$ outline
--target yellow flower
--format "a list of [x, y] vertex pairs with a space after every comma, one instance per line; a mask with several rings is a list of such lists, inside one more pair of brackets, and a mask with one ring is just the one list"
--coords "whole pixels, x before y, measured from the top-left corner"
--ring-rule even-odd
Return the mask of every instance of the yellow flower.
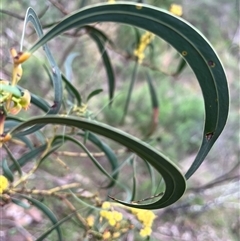
[[115, 226], [117, 222], [115, 222], [117, 221], [113, 219], [109, 219], [108, 222], [110, 226]]
[[23, 108], [25, 110], [27, 110], [28, 109], [30, 105], [31, 97], [30, 92], [28, 90], [24, 90], [23, 92], [23, 96], [19, 98], [15, 97], [13, 97], [11, 98], [14, 103], [14, 106], [9, 110], [11, 114], [15, 115], [19, 113], [19, 111]]
[[5, 191], [7, 189], [9, 184], [7, 178], [5, 176], [1, 175], [0, 176], [0, 194], [2, 194], [4, 190]]
[[143, 227], [140, 231], [140, 235], [143, 237], [146, 237], [151, 235], [152, 231], [151, 227], [152, 227], [153, 222], [156, 217], [156, 216], [152, 211], [148, 210], [139, 209], [135, 208], [131, 208], [131, 212], [136, 216], [138, 220], [142, 223]]
[[104, 209], [110, 209], [111, 205], [110, 206], [110, 202], [103, 202], [102, 207]]
[[107, 217], [108, 211], [104, 210], [101, 210], [100, 213], [101, 216], [105, 218]]
[[93, 215], [91, 215], [87, 217], [86, 221], [89, 227], [92, 227], [94, 224], [94, 219], [95, 219]]
[[106, 240], [110, 238], [111, 237], [111, 233], [109, 231], [105, 231], [103, 234], [103, 240]]
[[[121, 221], [123, 217], [121, 213], [117, 211], [113, 211], [101, 210], [100, 212], [100, 216], [103, 217], [108, 220], [109, 225], [111, 226], [115, 226], [117, 223], [117, 222]], [[101, 207], [105, 206], [103, 207], [108, 207], [108, 202], [106, 205], [106, 203]]]
[[154, 38], [154, 34], [150, 32], [146, 31], [141, 37], [140, 42], [136, 49], [134, 50], [134, 54], [137, 58], [139, 63], [142, 63], [142, 59], [143, 60], [145, 56], [144, 52], [146, 48], [150, 43], [153, 38]]
[[182, 6], [177, 4], [171, 4], [170, 7], [169, 11], [174, 14], [178, 16], [182, 16], [183, 13]]
[[151, 235], [152, 231], [153, 230], [149, 227], [146, 227], [140, 230], [140, 234], [142, 237], [146, 237]]
[[108, 3], [115, 3], [115, 0], [108, 0]]
[[117, 222], [121, 221], [123, 217], [122, 214], [122, 213], [115, 211], [113, 211], [113, 217]]
[[119, 238], [121, 234], [120, 232], [117, 232], [113, 233], [113, 238]]

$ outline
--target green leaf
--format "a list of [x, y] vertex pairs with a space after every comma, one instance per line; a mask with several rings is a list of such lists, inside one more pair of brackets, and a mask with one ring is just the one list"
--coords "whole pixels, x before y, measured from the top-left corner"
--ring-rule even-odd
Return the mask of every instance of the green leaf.
[[89, 25], [83, 27], [89, 32], [93, 32], [93, 33], [98, 36], [99, 40], [101, 40], [101, 42], [105, 44], [108, 43], [112, 45], [114, 45], [113, 41], [102, 31], [101, 30], [96, 28], [96, 27]]
[[106, 176], [114, 183], [117, 180], [114, 180], [114, 177], [109, 174], [103, 167], [94, 157], [88, 150], [86, 146], [74, 138], [70, 136], [66, 135], [62, 136], [55, 136], [54, 140], [64, 140], [64, 142], [66, 141], [70, 141], [74, 143], [83, 149], [84, 151], [92, 161], [97, 168]]
[[14, 180], [14, 176], [12, 172], [8, 166], [7, 161], [5, 158], [2, 163], [2, 168], [4, 176], [11, 182], [15, 181]]
[[[65, 73], [66, 79], [71, 80], [72, 78], [73, 71], [72, 70], [72, 63], [74, 59], [78, 56], [79, 56], [79, 53], [73, 53], [69, 54], [64, 62]], [[70, 80], [69, 82], [71, 82]]]
[[[31, 198], [25, 195], [21, 194], [20, 196], [28, 200], [33, 205], [36, 207], [46, 215], [53, 224], [53, 225], [57, 225], [50, 231], [56, 230], [58, 237], [58, 241], [62, 241], [62, 236], [60, 228], [58, 224], [58, 220], [57, 219], [51, 210], [45, 205], [41, 202], [33, 198]], [[52, 232], [48, 232], [49, 235]]]
[[[88, 132], [88, 140], [95, 144], [102, 152], [104, 152], [111, 165], [112, 169], [112, 176], [113, 180], [106, 186], [105, 187], [105, 188], [109, 188], [113, 186], [118, 177], [119, 172], [118, 171], [118, 161], [116, 156], [112, 149], [105, 143], [101, 140], [97, 136], [90, 132]], [[81, 134], [82, 136], [85, 134]]]
[[103, 91], [103, 89], [97, 89], [93, 91], [88, 95], [87, 100], [87, 102], [93, 97], [97, 95]]
[[18, 164], [18, 165], [13, 164], [9, 167], [11, 171], [13, 171], [17, 170], [18, 166], [22, 167], [23, 166], [27, 163], [31, 161], [33, 161], [31, 160], [39, 155], [46, 149], [47, 145], [48, 144], [43, 144], [45, 145], [42, 145], [32, 150], [27, 153], [26, 153], [21, 157], [17, 160]]
[[123, 116], [121, 122], [121, 124], [124, 124], [125, 118], [127, 114], [129, 106], [132, 93], [134, 85], [136, 80], [137, 70], [139, 65], [137, 61], [136, 60], [132, 75], [130, 85], [128, 90], [126, 102], [124, 107]]
[[106, 39], [102, 39], [98, 32], [97, 32], [92, 29], [90, 30], [92, 31], [88, 32], [88, 33], [91, 38], [95, 41], [102, 56], [104, 64], [108, 78], [109, 92], [109, 102], [111, 106], [111, 104], [113, 100], [115, 87], [115, 77], [111, 63], [105, 47], [106, 41]]
[[31, 94], [31, 103], [33, 104], [42, 110], [42, 111], [47, 112], [48, 112], [50, 107], [48, 103], [42, 98], [41, 97], [36, 95], [32, 93]]
[[62, 79], [63, 81], [66, 85], [67, 89], [75, 98], [77, 102], [77, 105], [80, 106], [81, 106], [82, 100], [81, 96], [78, 91], [70, 81], [62, 74]]
[[159, 114], [159, 101], [157, 95], [155, 86], [153, 85], [153, 81], [149, 73], [148, 72], [146, 73], [147, 81], [148, 85], [151, 99], [152, 109], [152, 114], [151, 125], [147, 134], [147, 136], [150, 136], [156, 129], [158, 124]]
[[151, 180], [152, 193], [154, 193], [155, 195], [156, 189], [156, 180], [154, 171], [152, 166], [145, 160], [143, 160], [146, 165], [148, 171], [150, 176]]
[[[62, 86], [62, 82], [60, 70], [57, 65], [46, 43], [43, 46], [48, 60], [51, 67], [52, 75], [51, 73], [51, 78], [53, 83], [54, 91], [54, 103], [48, 111], [47, 114], [55, 114], [59, 112], [61, 106], [62, 98], [62, 91], [63, 93]], [[25, 18], [24, 25], [21, 42], [20, 50], [22, 50], [24, 37], [25, 33], [25, 29], [28, 22], [32, 23], [39, 37], [43, 37], [43, 31], [39, 20], [37, 15], [33, 9], [32, 8], [28, 8]], [[28, 132], [28, 134], [32, 133], [37, 130], [38, 130], [43, 127], [41, 126], [35, 126], [30, 129], [26, 131], [26, 135]]]
[[156, 91], [155, 92], [156, 88], [153, 84], [153, 81], [149, 73], [148, 72], [146, 73], [147, 81], [148, 85], [151, 99], [152, 108], [155, 109], [153, 108], [157, 108], [159, 107], [159, 103]]
[[229, 95], [225, 72], [219, 59], [212, 46], [200, 32], [185, 20], [176, 16], [164, 10], [144, 4], [137, 5], [129, 2], [112, 4], [101, 4], [82, 9], [68, 16], [46, 33], [29, 51], [33, 53], [41, 46], [56, 36], [72, 28], [78, 27], [97, 22], [117, 22], [131, 25], [145, 29], [155, 34], [163, 39], [173, 46], [185, 59], [194, 72], [201, 87], [205, 105], [205, 122], [201, 147], [193, 163], [185, 175], [187, 179], [196, 171], [221, 133], [226, 123], [229, 107]]
[[174, 76], [174, 77], [180, 75], [178, 74], [182, 74], [181, 73], [187, 65], [187, 64], [184, 58], [182, 57], [181, 57], [176, 71], [171, 75]]
[[39, 237], [35, 240], [37, 241], [41, 241], [45, 239], [53, 230], [60, 227], [60, 225], [61, 225], [68, 220], [73, 216], [75, 215], [75, 212], [74, 212], [70, 214], [65, 217], [59, 221], [45, 232]]
[[25, 209], [29, 209], [31, 206], [25, 202], [23, 202], [23, 201], [13, 197], [11, 197], [11, 201], [17, 205]]
[[36, 124], [55, 124], [72, 126], [77, 128], [91, 131], [109, 138], [120, 143], [130, 149], [151, 164], [162, 176], [165, 182], [166, 187], [165, 192], [161, 199], [153, 203], [147, 204], [137, 205], [121, 201], [121, 200], [113, 199], [120, 203], [132, 207], [147, 209], [156, 209], [165, 207], [175, 202], [182, 196], [185, 191], [186, 185], [185, 179], [181, 172], [174, 163], [169, 160], [169, 159], [152, 148], [152, 147], [136, 138], [128, 134], [110, 126], [90, 120], [79, 118], [69, 117], [49, 116], [44, 117], [37, 117], [29, 120], [23, 123], [11, 130], [9, 134], [14, 137], [22, 134], [21, 130]]
[[141, 37], [141, 34], [139, 29], [137, 28], [132, 28], [134, 29], [136, 41], [135, 42], [135, 48], [139, 45]]
[[[16, 169], [21, 177], [22, 175], [22, 171], [20, 166], [18, 162], [15, 158], [12, 153], [6, 145], [3, 145], [3, 146], [7, 152], [9, 157], [10, 157], [13, 162], [13, 165], [14, 163]], [[10, 170], [6, 171], [10, 173], [10, 177], [12, 174], [12, 181], [10, 178], [9, 181], [10, 179], [13, 183], [13, 175], [11, 171], [11, 167], [10, 169], [7, 165], [5, 168]], [[5, 160], [6, 161], [5, 159], [3, 162], [3, 164]], [[4, 169], [4, 167], [2, 168]], [[4, 170], [2, 171], [4, 172]]]
[[136, 196], [137, 187], [137, 183], [136, 170], [136, 165], [135, 160], [136, 156], [133, 156], [133, 157], [130, 161], [131, 164], [133, 169], [133, 178], [132, 176], [133, 180], [133, 184], [132, 193], [131, 201], [134, 201]]

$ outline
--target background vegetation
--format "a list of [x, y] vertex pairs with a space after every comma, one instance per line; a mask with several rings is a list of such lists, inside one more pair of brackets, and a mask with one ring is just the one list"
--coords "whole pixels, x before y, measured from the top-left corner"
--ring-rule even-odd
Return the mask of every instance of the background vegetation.
[[[170, 74], [176, 71], [178, 62], [176, 51], [161, 39], [155, 38], [153, 42], [153, 48], [146, 52], [147, 56], [139, 70], [128, 113], [125, 120], [125, 125], [121, 125], [124, 106], [131, 77], [135, 62], [132, 53], [135, 37], [135, 31], [128, 26], [112, 23], [99, 23], [94, 26], [104, 31], [113, 42], [115, 46], [107, 45], [107, 50], [113, 64], [117, 83], [116, 93], [112, 108], [108, 108], [108, 90], [107, 79], [101, 56], [96, 45], [83, 30], [78, 33], [81, 37], [74, 37], [74, 31], [69, 32], [48, 43], [54, 57], [64, 73], [69, 75], [85, 101], [89, 93], [101, 87], [104, 91], [90, 100], [88, 107], [98, 120], [119, 128], [143, 139], [147, 136], [151, 128], [151, 118], [152, 110], [149, 92], [145, 74], [146, 69], [150, 70], [159, 98], [160, 111], [158, 117], [158, 127], [149, 140], [156, 149], [161, 150], [173, 160], [181, 160], [178, 164], [184, 172], [186, 167], [194, 158], [200, 145], [201, 129], [204, 119], [203, 101], [200, 88], [193, 73], [187, 66], [180, 75], [175, 77]], [[187, 0], [165, 1], [158, 1], [150, 0], [145, 2], [168, 10], [171, 3], [181, 4], [183, 8], [183, 18], [190, 22], [202, 32], [214, 46], [226, 70], [230, 91], [230, 112], [228, 121], [225, 129], [201, 167], [188, 183], [188, 188], [183, 198], [171, 207], [156, 211], [158, 217], [155, 221], [151, 240], [238, 240], [240, 227], [239, 186], [239, 82], [240, 33], [239, 20], [239, 1], [215, 1], [202, 0], [197, 2]], [[52, 0], [46, 1], [22, 0], [21, 2], [2, 0], [1, 7], [1, 46], [1, 79], [9, 79], [11, 75], [11, 61], [9, 51], [11, 47], [19, 48], [25, 10], [31, 5], [41, 17], [41, 22], [46, 32], [49, 23], [53, 23], [70, 13], [79, 8], [84, 1], [58, 1]], [[60, 156], [67, 161], [68, 170], [55, 161], [44, 162], [39, 171], [39, 175], [33, 176], [33, 186], [49, 188], [57, 184], [65, 184], [71, 181], [77, 181], [83, 183], [85, 189], [92, 193], [97, 193], [96, 182], [106, 180], [94, 172], [94, 165], [89, 162], [87, 158]], [[47, 75], [39, 65], [43, 58], [42, 52], [38, 51], [33, 61], [28, 61], [24, 66], [24, 75], [21, 86], [36, 94], [43, 96], [47, 99], [52, 99], [52, 94], [46, 84]], [[138, 185], [141, 189], [136, 198], [138, 200], [150, 195], [151, 182], [144, 162], [138, 161], [136, 172]], [[17, 232], [18, 228], [5, 221], [1, 228], [1, 235], [7, 240], [21, 240], [22, 236]], [[37, 218], [32, 216], [32, 220], [23, 224], [29, 225], [28, 230], [35, 235], [41, 234], [47, 224], [42, 217]], [[66, 222], [63, 230], [66, 240], [80, 240], [78, 226], [73, 222]], [[26, 31], [27, 37], [24, 43], [24, 48], [29, 49], [37, 39], [32, 28], [28, 27]], [[60, 207], [60, 203], [49, 200], [45, 200], [49, 208], [55, 211], [61, 218], [68, 212]], [[66, 73], [66, 58], [73, 53], [77, 54], [72, 62], [72, 73]], [[123, 160], [126, 156], [120, 152], [126, 152], [119, 144], [110, 143], [111, 147], [119, 153], [119, 160]], [[140, 240], [136, 233], [131, 232], [124, 240]], [[6, 208], [1, 211], [3, 220], [10, 220]], [[127, 163], [123, 172], [126, 176], [132, 172]], [[99, 159], [104, 166], [109, 168], [104, 156]], [[123, 184], [129, 184], [125, 176], [121, 175], [120, 179]], [[17, 147], [14, 151], [16, 156], [25, 150]], [[17, 211], [10, 217], [18, 222]], [[85, 1], [87, 5], [105, 1]], [[22, 118], [28, 116], [30, 112], [21, 112]], [[76, 153], [76, 149], [71, 146], [67, 150]], [[30, 114], [36, 115], [41, 113], [32, 110]], [[91, 147], [91, 151], [98, 153], [98, 149]], [[99, 193], [104, 196], [104, 189]], [[82, 207], [83, 212], [87, 212], [86, 208]], [[2, 159], [6, 153], [1, 152]]]

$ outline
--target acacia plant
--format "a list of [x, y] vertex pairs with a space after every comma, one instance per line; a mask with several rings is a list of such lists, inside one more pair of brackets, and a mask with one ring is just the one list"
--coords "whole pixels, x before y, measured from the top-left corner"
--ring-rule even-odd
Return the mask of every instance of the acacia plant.
[[[200, 32], [186, 21], [172, 13], [181, 14], [181, 9], [174, 5], [171, 12], [141, 3], [128, 2], [114, 3], [109, 2], [82, 8], [53, 24], [52, 28], [44, 34], [38, 17], [32, 8], [27, 9], [19, 50], [11, 49], [11, 53], [13, 65], [12, 72], [12, 79], [0, 79], [0, 136], [1, 152], [7, 152], [6, 156], [2, 161], [2, 168], [3, 172], [0, 179], [1, 206], [7, 205], [10, 201], [27, 209], [33, 205], [43, 212], [52, 223], [44, 232], [37, 237], [29, 236], [27, 240], [43, 240], [50, 235], [58, 235], [50, 240], [66, 240], [61, 236], [67, 222], [73, 219], [80, 229], [79, 236], [88, 240], [118, 240], [133, 229], [139, 229], [140, 236], [147, 239], [151, 235], [153, 222], [156, 217], [152, 210], [164, 208], [177, 202], [184, 194], [187, 181], [199, 167], [221, 133], [227, 120], [229, 101], [227, 82], [223, 67], [212, 46]], [[180, 73], [186, 63], [191, 67], [201, 88], [204, 101], [205, 116], [201, 144], [195, 159], [186, 174], [172, 161], [149, 144], [121, 130], [104, 123], [99, 122], [88, 108], [87, 102], [103, 90], [98, 89], [88, 94], [88, 98], [84, 101], [78, 89], [72, 82], [69, 76], [65, 76], [55, 61], [47, 42], [72, 29], [77, 33], [83, 30], [95, 41], [101, 54], [107, 75], [109, 102], [109, 109], [114, 101], [116, 87], [114, 69], [110, 58], [105, 47], [107, 43], [112, 44], [106, 33], [92, 24], [101, 22], [115, 22], [129, 25], [133, 27], [136, 34], [136, 39], [132, 56], [136, 64], [133, 71], [122, 120], [123, 125], [128, 112], [128, 108], [138, 69], [141, 65], [145, 56], [145, 49], [151, 45], [154, 38], [162, 38], [177, 50], [180, 56], [180, 64], [176, 73]], [[83, 183], [75, 182], [62, 185], [48, 189], [30, 188], [32, 174], [38, 175], [38, 171], [43, 163], [50, 160], [53, 155], [66, 167], [68, 163], [67, 155], [61, 159], [57, 156], [60, 149], [68, 148], [72, 145], [77, 146], [97, 168], [93, 172], [99, 171], [99, 176], [103, 175], [110, 181], [97, 187], [108, 191], [105, 196], [99, 194], [85, 188]], [[43, 64], [50, 81], [43, 79], [38, 81], [52, 89], [53, 97], [52, 104], [45, 100], [44, 94], [34, 94], [21, 87], [21, 79], [25, 76], [21, 66], [27, 61], [34, 61], [33, 54], [42, 47], [49, 64]], [[159, 183], [152, 181], [153, 189], [159, 191], [141, 200], [136, 200], [135, 195], [138, 191], [135, 175], [129, 178], [132, 184], [127, 186], [120, 181], [119, 176], [128, 174], [121, 173], [123, 165], [128, 162], [135, 169], [136, 154], [144, 161], [151, 177], [156, 173], [162, 177], [163, 182]], [[146, 73], [153, 108], [152, 127], [149, 136], [156, 128], [156, 120], [158, 116], [158, 98], [150, 74]], [[38, 41], [29, 49], [24, 49], [24, 32], [28, 23], [32, 24], [39, 37]], [[54, 204], [58, 200], [70, 210], [63, 218], [58, 219], [45, 202], [49, 197]], [[110, 144], [105, 143], [106, 138], [120, 144], [125, 147], [125, 160], [120, 163]], [[98, 147], [103, 153], [111, 168], [111, 173], [106, 169], [88, 147], [89, 143]], [[23, 110], [28, 112], [32, 109], [39, 109], [46, 114], [38, 116], [21, 118], [17, 114]], [[15, 156], [14, 146], [19, 146], [24, 150], [23, 154]], [[115, 189], [121, 194], [116, 197], [113, 193]], [[88, 190], [91, 195], [87, 195], [82, 190]], [[81, 212], [83, 206], [89, 212]], [[139, 29], [147, 31], [142, 35]], [[44, 201], [38, 198], [44, 196]], [[55, 161], [52, 165], [58, 165]], [[160, 184], [161, 190], [157, 189]], [[29, 85], [33, 83], [30, 79]]]

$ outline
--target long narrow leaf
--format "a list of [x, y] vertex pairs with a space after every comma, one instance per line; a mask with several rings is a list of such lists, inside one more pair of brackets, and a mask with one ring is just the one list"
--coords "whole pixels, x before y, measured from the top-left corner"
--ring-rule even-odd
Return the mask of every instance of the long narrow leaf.
[[134, 85], [136, 81], [136, 77], [138, 68], [139, 65], [137, 61], [136, 60], [132, 75], [129, 88], [128, 90], [126, 102], [124, 107], [123, 116], [121, 122], [121, 124], [124, 124], [125, 117], [127, 114], [130, 102], [133, 89]]
[[182, 196], [185, 191], [186, 185], [185, 179], [181, 172], [174, 163], [169, 160], [169, 159], [152, 148], [152, 147], [136, 138], [128, 134], [110, 126], [94, 121], [79, 118], [69, 117], [45, 116], [47, 117], [37, 117], [23, 123], [11, 130], [10, 135], [15, 136], [22, 135], [21, 130], [22, 130], [36, 124], [56, 124], [72, 126], [81, 129], [88, 130], [107, 137], [111, 139], [120, 143], [130, 149], [151, 164], [162, 176], [165, 182], [166, 188], [165, 192], [161, 199], [153, 203], [149, 204], [137, 205], [129, 203], [124, 202], [120, 200], [114, 199], [123, 204], [128, 206], [146, 209], [156, 209], [165, 207], [175, 202]]
[[147, 134], [147, 136], [150, 136], [156, 129], [158, 124], [159, 112], [159, 101], [157, 96], [156, 89], [153, 84], [153, 81], [149, 73], [147, 72], [146, 74], [148, 86], [149, 87], [149, 91], [151, 99], [152, 109], [152, 114], [151, 125]]
[[130, 160], [131, 165], [132, 163], [133, 171], [133, 178], [132, 176], [133, 180], [133, 184], [132, 193], [131, 201], [134, 201], [136, 197], [137, 185], [136, 169], [136, 165], [135, 160], [136, 156], [132, 156], [134, 157]]
[[117, 170], [118, 166], [118, 162], [117, 158], [115, 154], [109, 146], [101, 140], [95, 135], [93, 133], [89, 132], [88, 135], [88, 140], [95, 144], [102, 152], [104, 152], [111, 165], [112, 169], [112, 174], [113, 180], [104, 188], [109, 188], [113, 186], [118, 177], [118, 173], [119, 174]]
[[187, 65], [185, 59], [181, 57], [181, 58], [178, 65], [177, 70], [171, 75], [175, 76], [178, 76], [184, 69]]
[[12, 172], [9, 167], [6, 159], [5, 158], [2, 162], [2, 168], [4, 176], [6, 176], [9, 181], [12, 182], [14, 181], [14, 176]]
[[[57, 65], [47, 45], [48, 44], [43, 44], [44, 48], [47, 58], [52, 69], [52, 77], [54, 89], [54, 103], [49, 110], [47, 114], [56, 114], [60, 110], [62, 99], [62, 82], [60, 70]], [[43, 33], [41, 25], [38, 17], [34, 10], [32, 8], [28, 8], [25, 18], [24, 27], [21, 44], [21, 50], [22, 48], [25, 31], [25, 28], [28, 22], [32, 23], [39, 37], [43, 37]], [[29, 134], [35, 131], [40, 129], [42, 126], [35, 126], [25, 132]]]
[[[3, 145], [3, 146], [7, 152], [9, 157], [10, 157], [13, 162], [13, 165], [14, 163], [16, 169], [21, 177], [22, 175], [22, 171], [20, 166], [18, 162], [15, 158], [12, 153], [6, 145]], [[12, 169], [8, 168], [10, 172], [12, 171], [10, 170]], [[3, 170], [4, 172], [4, 167]], [[4, 161], [3, 162], [4, 164]], [[12, 179], [13, 181], [13, 178]]]
[[88, 150], [86, 146], [77, 140], [70, 136], [64, 135], [66, 136], [56, 136], [55, 139], [60, 139], [58, 138], [63, 139], [64, 137], [64, 141], [70, 141], [74, 143], [83, 149], [84, 151], [92, 161], [97, 168], [114, 183], [117, 180], [114, 180], [114, 177], [109, 174], [103, 167], [94, 157]]
[[75, 212], [72, 213], [60, 220], [54, 225], [45, 232], [39, 237], [34, 241], [42, 241], [55, 229], [60, 227], [64, 222], [68, 221], [71, 217], [75, 215]]
[[[60, 228], [58, 224], [58, 221], [56, 217], [50, 209], [45, 205], [41, 202], [33, 198], [31, 198], [25, 195], [21, 194], [20, 196], [28, 200], [33, 205], [45, 214], [50, 220], [53, 224], [54, 225], [56, 225], [52, 231], [55, 229], [57, 233], [58, 237], [58, 241], [62, 241], [62, 236]], [[47, 233], [50, 234], [50, 233], [51, 232]]]
[[110, 106], [113, 100], [115, 87], [115, 77], [111, 63], [110, 59], [109, 58], [108, 54], [106, 51], [105, 44], [107, 43], [103, 42], [102, 42], [101, 38], [99, 38], [98, 34], [95, 33], [97, 32], [91, 31], [90, 30], [89, 35], [89, 36], [95, 41], [102, 56], [108, 78], [109, 92], [109, 100]]
[[87, 100], [87, 102], [93, 97], [97, 95], [103, 91], [103, 89], [97, 89], [93, 91], [88, 95]]
[[69, 29], [96, 22], [103, 22], [110, 21], [128, 24], [145, 29], [153, 33], [162, 38], [174, 47], [184, 58], [189, 65], [193, 69], [202, 90], [205, 106], [205, 122], [201, 147], [192, 165], [186, 173], [186, 178], [189, 178], [197, 169], [201, 164], [211, 148], [221, 133], [226, 123], [229, 106], [229, 95], [225, 72], [217, 55], [211, 45], [199, 31], [186, 21], [164, 10], [142, 4], [137, 4], [125, 2], [124, 3], [108, 4], [101, 4], [82, 9], [65, 18], [42, 37], [29, 51], [33, 53], [40, 47], [51, 39]]
[[[20, 167], [24, 166], [27, 163], [31, 161], [33, 161], [31, 160], [39, 155], [46, 149], [47, 145], [48, 144], [45, 144], [32, 150], [27, 153], [25, 153], [22, 157], [17, 160], [18, 163]], [[18, 165], [13, 164], [9, 167], [10, 169], [10, 170], [14, 171], [18, 169]]]
[[82, 100], [81, 96], [78, 91], [70, 81], [62, 74], [62, 79], [64, 83], [65, 83], [67, 88], [71, 93], [76, 100], [78, 106], [81, 106]]

